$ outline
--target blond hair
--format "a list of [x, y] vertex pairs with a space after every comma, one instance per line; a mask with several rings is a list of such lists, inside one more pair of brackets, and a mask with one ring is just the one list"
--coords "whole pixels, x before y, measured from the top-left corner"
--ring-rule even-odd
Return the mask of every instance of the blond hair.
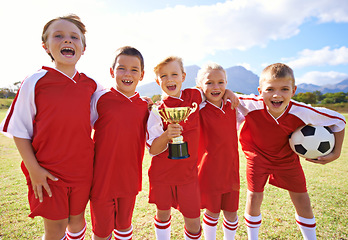
[[220, 65], [216, 63], [212, 62], [206, 64], [198, 71], [196, 79], [196, 84], [198, 87], [202, 85], [202, 82], [206, 73], [209, 71], [214, 70], [219, 70], [223, 72], [225, 76], [225, 80], [227, 81], [227, 75], [225, 69]]
[[161, 68], [165, 65], [173, 61], [179, 62], [178, 63], [180, 67], [182, 72], [184, 73], [184, 69], [183, 62], [182, 58], [175, 56], [170, 56], [166, 58], [159, 63], [154, 67], [154, 72], [156, 75], [157, 76]]
[[290, 67], [285, 64], [281, 63], [276, 63], [268, 66], [263, 70], [260, 76], [259, 83], [259, 85], [261, 85], [263, 81], [270, 79], [286, 78], [290, 78], [292, 82], [293, 86], [295, 86], [295, 80], [294, 76], [293, 71]]
[[[55, 18], [46, 23], [43, 29], [42, 36], [41, 38], [43, 43], [46, 43], [48, 36], [48, 31], [47, 31], [50, 25], [54, 22], [58, 20], [65, 20], [70, 22], [77, 26], [79, 30], [80, 30], [82, 34], [81, 37], [82, 43], [84, 48], [86, 48], [86, 39], [85, 37], [86, 29], [85, 25], [81, 22], [81, 20], [77, 15], [73, 14], [71, 14], [64, 16]], [[51, 58], [53, 62], [54, 60], [53, 56], [49, 53], [48, 54]]]

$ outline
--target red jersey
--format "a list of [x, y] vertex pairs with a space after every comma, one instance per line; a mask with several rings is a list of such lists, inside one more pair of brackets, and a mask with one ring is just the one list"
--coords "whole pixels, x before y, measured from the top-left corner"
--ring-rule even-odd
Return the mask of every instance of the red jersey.
[[[32, 140], [32, 144], [38, 163], [52, 174], [60, 180], [56, 182], [48, 180], [50, 184], [73, 186], [89, 183], [92, 181], [94, 147], [91, 137], [90, 114], [90, 102], [92, 94], [101, 87], [92, 79], [81, 73], [76, 72], [72, 79], [63, 73], [53, 68], [44, 67], [24, 80], [10, 108], [6, 117], [1, 125], [1, 131], [16, 137]], [[29, 183], [30, 180], [29, 174], [23, 162], [22, 169]]]
[[[188, 151], [191, 156], [185, 159], [178, 160], [168, 159], [168, 148], [158, 155], [153, 156], [151, 165], [149, 171], [149, 178], [150, 182], [160, 184], [168, 184], [179, 185], [189, 183], [197, 179], [198, 142], [199, 140], [199, 113], [198, 109], [188, 117], [187, 121], [179, 123], [183, 128], [182, 136], [188, 145]], [[181, 94], [179, 98], [167, 96], [163, 99], [158, 107], [159, 109], [167, 107], [191, 107], [195, 104], [199, 105], [203, 99], [202, 93], [197, 89], [186, 89], [181, 91]], [[148, 135], [147, 146], [149, 149], [154, 139], [160, 136], [167, 128], [168, 124], [163, 121], [154, 111], [151, 111], [148, 122]]]
[[233, 191], [239, 191], [240, 186], [239, 169], [238, 139], [237, 132], [236, 111], [231, 109], [231, 104], [229, 101], [220, 108], [207, 101], [201, 104], [200, 115], [200, 139], [199, 150], [198, 173], [200, 188], [201, 192], [204, 193], [221, 194]]
[[298, 164], [299, 159], [298, 155], [291, 150], [289, 143], [289, 135], [299, 127], [309, 124], [324, 126], [329, 126], [333, 132], [338, 132], [344, 129], [345, 125], [345, 118], [340, 114], [334, 111], [324, 108], [315, 108], [305, 104], [291, 100], [283, 114], [276, 119], [268, 112], [265, 104], [261, 96], [253, 96], [255, 95], [245, 96], [239, 96], [240, 103], [239, 110], [245, 117], [245, 122], [240, 134], [240, 142], [247, 159], [254, 166], [259, 165], [267, 168], [280, 169], [286, 169], [289, 164]]
[[106, 92], [101, 93], [92, 98], [91, 110], [92, 120], [94, 124], [95, 134], [94, 133], [95, 149], [94, 176], [91, 194], [93, 198], [98, 198], [123, 197], [137, 194], [141, 190], [142, 180], [142, 163], [144, 154], [146, 137], [146, 126], [149, 113], [147, 102], [140, 97], [138, 93], [129, 98], [112, 87], [111, 90]]

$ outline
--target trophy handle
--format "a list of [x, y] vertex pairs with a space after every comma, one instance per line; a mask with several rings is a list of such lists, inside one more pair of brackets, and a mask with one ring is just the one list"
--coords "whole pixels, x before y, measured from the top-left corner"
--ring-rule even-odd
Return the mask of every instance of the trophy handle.
[[189, 116], [197, 110], [198, 106], [199, 105], [195, 102], [193, 102], [192, 105], [194, 107], [190, 108], [190, 112], [189, 113], [185, 119], [184, 122], [186, 122]]

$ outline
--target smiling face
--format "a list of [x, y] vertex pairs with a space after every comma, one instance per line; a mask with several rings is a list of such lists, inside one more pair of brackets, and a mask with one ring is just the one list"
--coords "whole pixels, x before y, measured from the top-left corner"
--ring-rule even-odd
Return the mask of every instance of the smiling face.
[[174, 97], [180, 97], [181, 90], [182, 84], [185, 79], [186, 73], [182, 71], [182, 70], [179, 63], [178, 62], [174, 60], [175, 61], [169, 61], [171, 62], [165, 64], [159, 68], [156, 74], [156, 81], [160, 86], [163, 91], [168, 95]]
[[144, 73], [141, 68], [141, 64], [139, 58], [135, 56], [123, 55], [119, 55], [116, 60], [114, 69], [110, 68], [110, 72], [112, 77], [116, 79], [116, 89], [128, 97], [134, 96], [137, 84], [143, 79]]
[[227, 83], [226, 79], [226, 75], [223, 70], [216, 69], [212, 69], [207, 71], [200, 82], [200, 86], [204, 93], [207, 100], [218, 107], [221, 107], [222, 103], [222, 98], [225, 92], [226, 85]]
[[270, 114], [275, 118], [278, 118], [286, 109], [291, 99], [294, 95], [297, 87], [294, 84], [294, 80], [290, 77], [282, 77], [278, 78], [272, 78], [264, 79], [260, 84], [258, 90], [264, 101]]
[[55, 21], [48, 27], [47, 32], [47, 40], [42, 44], [47, 53], [51, 55], [53, 58], [57, 69], [63, 72], [70, 71], [73, 67], [75, 70], [75, 66], [77, 62], [83, 54], [85, 49], [82, 40], [82, 34], [78, 27], [70, 21], [60, 19]]

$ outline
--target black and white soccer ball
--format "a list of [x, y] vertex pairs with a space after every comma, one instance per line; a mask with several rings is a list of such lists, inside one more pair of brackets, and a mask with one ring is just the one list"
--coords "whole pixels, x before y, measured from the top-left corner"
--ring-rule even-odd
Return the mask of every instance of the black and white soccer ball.
[[289, 143], [292, 150], [300, 156], [304, 158], [312, 159], [316, 159], [320, 156], [328, 155], [333, 149], [335, 144], [335, 140], [334, 135], [330, 128], [321, 126], [306, 125], [299, 128], [294, 131], [289, 137]]

